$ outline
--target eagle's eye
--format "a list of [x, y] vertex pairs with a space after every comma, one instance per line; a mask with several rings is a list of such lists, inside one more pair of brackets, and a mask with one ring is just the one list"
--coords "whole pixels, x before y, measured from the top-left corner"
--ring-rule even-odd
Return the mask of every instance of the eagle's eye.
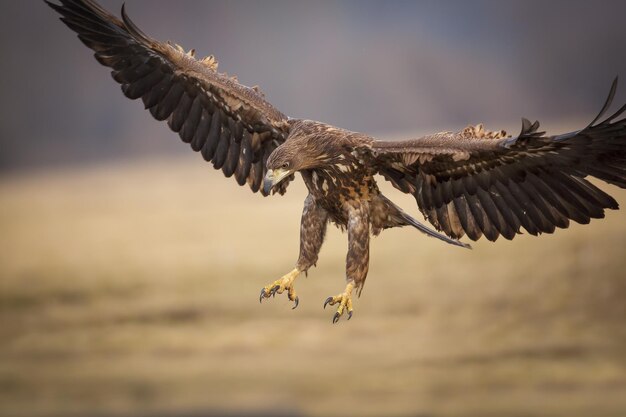
[[281, 165], [281, 169], [289, 169], [289, 164], [290, 166], [289, 162], [285, 162]]

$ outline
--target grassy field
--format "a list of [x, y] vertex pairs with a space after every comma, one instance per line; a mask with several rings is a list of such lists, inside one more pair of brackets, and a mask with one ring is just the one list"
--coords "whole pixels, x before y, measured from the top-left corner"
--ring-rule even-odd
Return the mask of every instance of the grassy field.
[[[291, 269], [297, 256], [299, 220], [305, 189], [298, 180], [284, 197], [263, 199], [216, 173], [196, 156], [188, 159], [139, 161], [6, 177], [0, 183], [0, 416], [181, 416], [273, 414], [356, 416], [617, 416], [626, 413], [626, 212], [609, 212], [606, 219], [537, 238], [522, 235], [513, 242], [478, 242], [471, 251], [449, 246], [408, 229], [388, 231], [373, 241], [369, 278], [351, 321], [331, 325], [332, 311], [322, 310], [323, 299], [343, 289], [346, 236], [332, 228], [317, 267], [296, 283], [301, 305], [294, 311], [284, 295], [259, 305], [259, 289]], [[386, 194], [410, 212], [417, 213], [413, 200], [385, 186]], [[610, 188], [622, 206], [626, 206], [626, 191]]]

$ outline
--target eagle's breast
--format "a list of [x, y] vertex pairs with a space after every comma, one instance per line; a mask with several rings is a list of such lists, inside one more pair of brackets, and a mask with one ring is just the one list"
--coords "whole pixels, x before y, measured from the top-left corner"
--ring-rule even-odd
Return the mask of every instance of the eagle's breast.
[[314, 169], [303, 172], [304, 181], [309, 191], [323, 208], [327, 210], [337, 223], [345, 223], [347, 219], [346, 212], [353, 203], [359, 201], [370, 201], [372, 197], [379, 193], [372, 174], [367, 167], [351, 154], [345, 153], [334, 158], [333, 163], [326, 165], [322, 168]]

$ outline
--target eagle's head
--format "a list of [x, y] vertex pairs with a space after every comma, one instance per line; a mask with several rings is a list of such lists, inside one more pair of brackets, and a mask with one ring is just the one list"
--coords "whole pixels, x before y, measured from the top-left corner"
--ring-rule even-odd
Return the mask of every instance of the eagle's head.
[[305, 155], [298, 151], [298, 146], [295, 146], [288, 140], [275, 149], [269, 156], [266, 163], [267, 171], [263, 183], [264, 192], [267, 194], [276, 186], [281, 182], [306, 166]]
[[339, 152], [335, 148], [344, 132], [331, 126], [318, 122], [303, 120], [292, 121], [288, 139], [271, 153], [266, 161], [267, 171], [263, 185], [266, 194], [278, 184], [298, 171], [317, 168], [329, 163]]

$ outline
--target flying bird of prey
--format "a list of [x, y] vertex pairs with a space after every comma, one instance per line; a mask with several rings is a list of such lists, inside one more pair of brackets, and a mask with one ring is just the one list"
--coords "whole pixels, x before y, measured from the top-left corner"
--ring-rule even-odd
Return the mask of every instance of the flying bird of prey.
[[[370, 237], [388, 228], [411, 226], [428, 235], [457, 246], [469, 247], [458, 240], [465, 235], [475, 241], [483, 237], [493, 242], [500, 237], [512, 239], [523, 230], [533, 235], [554, 232], [556, 228], [568, 228], [570, 220], [585, 224], [592, 218], [603, 218], [605, 209], [618, 209], [618, 204], [612, 197], [587, 180], [591, 176], [626, 189], [626, 119], [622, 117], [626, 106], [605, 118], [616, 90], [617, 78], [601, 111], [590, 124], [578, 131], [552, 136], [539, 132], [539, 123], [523, 119], [520, 135], [510, 137], [503, 131], [487, 131], [479, 124], [455, 133], [444, 132], [404, 141], [381, 141], [364, 134], [352, 132], [314, 121], [289, 118], [268, 103], [258, 88], [244, 86], [235, 79], [217, 71], [217, 60], [212, 56], [196, 60], [194, 50], [186, 52], [180, 45], [158, 42], [145, 34], [129, 19], [123, 7], [120, 20], [91, 0], [60, 0], [60, 5], [45, 1], [61, 15], [61, 19], [95, 55], [99, 63], [112, 68], [112, 75], [129, 99], [140, 99], [156, 120], [167, 120], [169, 127], [216, 169], [264, 196], [274, 193], [284, 194], [295, 173], [299, 172], [309, 192], [304, 202], [300, 232], [300, 254], [293, 270], [261, 290], [260, 300], [283, 293], [298, 306], [294, 280], [316, 264], [329, 221], [347, 231], [349, 244], [346, 262], [346, 286], [344, 291], [327, 299], [323, 304], [337, 305], [333, 323], [345, 314], [350, 318], [353, 312], [352, 294], [362, 290], [368, 271]], [[421, 212], [439, 232], [427, 228], [380, 193], [374, 177], [378, 173], [399, 190], [413, 195]]]

